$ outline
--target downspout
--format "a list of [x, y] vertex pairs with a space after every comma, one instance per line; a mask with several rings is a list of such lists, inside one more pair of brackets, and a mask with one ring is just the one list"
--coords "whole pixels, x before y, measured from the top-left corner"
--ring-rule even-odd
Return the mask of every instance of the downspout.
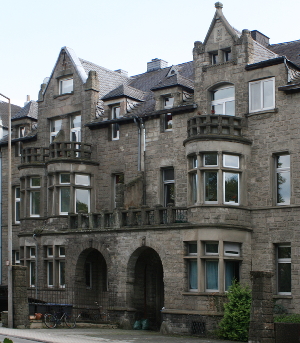
[[0, 284], [2, 284], [2, 251], [3, 253], [2, 244], [2, 152], [0, 152]]
[[33, 234], [33, 239], [35, 240], [36, 244], [35, 251], [36, 249], [35, 254], [35, 299], [39, 298], [38, 297], [38, 242], [36, 236], [36, 234]]

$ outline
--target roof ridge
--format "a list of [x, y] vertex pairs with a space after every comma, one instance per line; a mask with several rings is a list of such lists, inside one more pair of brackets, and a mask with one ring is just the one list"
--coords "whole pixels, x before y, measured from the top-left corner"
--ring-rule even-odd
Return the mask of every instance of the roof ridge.
[[284, 42], [272, 44], [269, 44], [269, 46], [283, 45], [287, 44], [292, 43], [300, 42], [300, 39], [299, 39], [297, 40], [296, 40]]
[[[99, 65], [93, 62], [86, 60], [82, 58], [79, 58], [79, 60], [84, 62], [92, 64], [98, 67], [99, 68], [103, 69], [116, 74], [117, 75], [121, 76], [126, 77], [126, 76], [119, 73], [115, 71], [105, 67]], [[127, 78], [129, 78], [128, 75]]]

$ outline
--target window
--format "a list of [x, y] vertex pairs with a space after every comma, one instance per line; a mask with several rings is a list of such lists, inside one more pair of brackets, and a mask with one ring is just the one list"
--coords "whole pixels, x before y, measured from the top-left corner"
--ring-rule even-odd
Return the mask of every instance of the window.
[[52, 287], [54, 286], [53, 271], [54, 271], [53, 268], [53, 261], [48, 261], [47, 264], [47, 283], [48, 287]]
[[231, 49], [225, 49], [227, 50], [223, 50], [223, 54], [224, 62], [227, 62], [231, 60], [232, 58], [232, 56]]
[[85, 265], [85, 279], [86, 287], [88, 288], [92, 288], [92, 263], [90, 262], [86, 262]]
[[[118, 140], [119, 138], [119, 124], [117, 123], [113, 123], [112, 126], [112, 140]], [[113, 106], [111, 110], [111, 119], [114, 120], [119, 118], [120, 116], [120, 106]]]
[[30, 261], [29, 264], [29, 283], [30, 287], [35, 287], [36, 283], [36, 270], [35, 261]]
[[266, 79], [252, 82], [249, 83], [249, 113], [253, 112], [266, 110], [275, 108], [275, 78]]
[[57, 135], [61, 129], [62, 124], [62, 120], [60, 119], [50, 120], [50, 143], [52, 143]]
[[14, 254], [15, 265], [16, 264], [20, 264], [20, 252], [19, 251], [15, 251]]
[[191, 242], [193, 243], [188, 243], [187, 247], [188, 251], [188, 257], [189, 257], [187, 261], [188, 265], [188, 287], [189, 291], [198, 291], [198, 273], [197, 254], [197, 243]]
[[76, 115], [71, 117], [71, 129], [70, 136], [71, 134], [70, 140], [73, 142], [81, 142], [81, 115]]
[[70, 174], [66, 173], [62, 173], [59, 177], [60, 185], [62, 185], [59, 190], [60, 195], [59, 198], [59, 205], [60, 211], [58, 212], [62, 215], [67, 215], [70, 211]]
[[218, 58], [218, 52], [212, 52], [211, 54], [210, 52], [211, 64], [214, 65], [219, 63]]
[[[238, 155], [224, 154], [220, 154], [216, 152], [210, 152], [202, 154], [202, 165], [198, 168], [201, 172], [200, 175], [203, 182], [197, 185], [203, 187], [203, 193], [204, 203], [215, 204], [222, 202], [225, 204], [232, 204], [239, 205], [240, 183], [240, 158]], [[223, 181], [223, 187], [221, 186]], [[193, 183], [192, 187], [195, 187]], [[192, 192], [195, 192], [193, 188]], [[223, 197], [221, 195], [222, 191]]]
[[175, 202], [175, 189], [174, 172], [174, 168], [170, 167], [172, 168], [164, 168], [163, 171], [163, 198], [164, 206], [167, 206], [167, 204], [174, 204]]
[[59, 249], [59, 257], [65, 257], [65, 247], [64, 246], [60, 246]]
[[14, 213], [15, 211], [14, 222], [17, 223], [15, 224], [20, 223], [20, 200], [21, 202], [20, 193], [20, 187], [15, 187], [15, 206]]
[[277, 288], [278, 294], [284, 294], [288, 295], [291, 294], [291, 246], [288, 244], [284, 245], [281, 245], [277, 246]]
[[[75, 205], [76, 213], [80, 212], [78, 211], [86, 212], [86, 213], [90, 212], [90, 190], [88, 189], [84, 189], [76, 187], [75, 190]], [[89, 175], [79, 174], [75, 174], [75, 185], [88, 186], [90, 186], [90, 180]]]
[[197, 203], [198, 199], [198, 176], [197, 171], [198, 163], [197, 156], [191, 156], [190, 159], [189, 164], [190, 162], [190, 171], [189, 171], [191, 186], [191, 196], [192, 204], [193, 204]]
[[29, 250], [29, 254], [30, 258], [35, 258], [36, 256], [36, 251], [35, 247], [30, 247]]
[[71, 77], [67, 77], [69, 78], [64, 78], [59, 80], [59, 94], [64, 94], [73, 92], [73, 78]]
[[173, 127], [172, 115], [171, 113], [167, 113], [165, 114], [164, 115], [164, 131], [171, 131]]
[[[23, 126], [19, 126], [18, 129], [18, 138], [26, 137], [25, 136], [25, 127]], [[19, 156], [21, 156], [22, 150], [22, 142], [18, 142], [17, 145], [17, 151], [18, 149], [17, 154]]]
[[40, 215], [40, 181], [41, 181], [39, 177], [34, 177], [30, 178], [30, 189], [31, 187], [30, 194], [30, 216], [33, 217], [39, 217]]
[[65, 288], [65, 261], [59, 261], [59, 287], [61, 288]]
[[113, 205], [115, 209], [119, 204], [119, 208], [120, 207], [119, 200], [120, 196], [119, 198], [118, 185], [120, 184], [124, 184], [124, 174], [122, 173], [118, 174], [114, 174], [113, 177]]
[[277, 205], [289, 205], [290, 203], [291, 188], [290, 187], [290, 155], [286, 154], [287, 155], [279, 155], [275, 156], [275, 160], [276, 166], [275, 164], [276, 178], [276, 201]]
[[54, 247], [51, 246], [47, 247], [47, 257], [53, 257], [53, 248]]
[[233, 86], [227, 85], [229, 86], [223, 86], [216, 89], [211, 92], [211, 110], [212, 114], [218, 114], [234, 116], [235, 114], [235, 90], [234, 86]]

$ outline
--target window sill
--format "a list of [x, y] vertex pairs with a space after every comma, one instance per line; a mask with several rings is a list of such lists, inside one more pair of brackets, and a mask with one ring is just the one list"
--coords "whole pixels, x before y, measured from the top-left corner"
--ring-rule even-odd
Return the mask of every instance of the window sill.
[[71, 91], [73, 92], [61, 94], [55, 95], [53, 97], [54, 99], [65, 96], [73, 95], [74, 93], [74, 91]]
[[275, 109], [261, 110], [263, 111], [250, 112], [245, 114], [246, 117], [249, 117], [257, 115], [265, 114], [278, 113], [278, 108], [273, 108]]
[[273, 295], [273, 299], [293, 299], [293, 296], [291, 295], [286, 295], [276, 294], [278, 295]]
[[188, 292], [183, 292], [182, 295], [185, 296], [225, 296], [228, 294], [226, 293], [222, 293], [218, 291], [212, 292], [201, 292], [195, 291], [192, 291]]

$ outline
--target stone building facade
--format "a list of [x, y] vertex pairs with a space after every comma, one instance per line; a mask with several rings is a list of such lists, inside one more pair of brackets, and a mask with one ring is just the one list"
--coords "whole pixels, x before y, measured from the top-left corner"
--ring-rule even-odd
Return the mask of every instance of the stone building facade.
[[[63, 288], [67, 285], [79, 285], [95, 296], [114, 288], [116, 296], [112, 311], [117, 319], [127, 314], [133, 321], [135, 312], [149, 319], [153, 328], [158, 328], [163, 321], [171, 332], [189, 332], [191, 319], [205, 321], [208, 330], [213, 330], [222, 313], [224, 295], [233, 279], [250, 285], [250, 271], [273, 272], [274, 299], [291, 312], [300, 311], [300, 292], [298, 271], [300, 208], [299, 179], [299, 146], [300, 60], [294, 50], [300, 51], [300, 41], [270, 45], [267, 37], [258, 31], [237, 31], [227, 21], [222, 12], [222, 4], [217, 1], [215, 14], [204, 41], [194, 42], [193, 61], [168, 67], [163, 60], [155, 59], [148, 63], [148, 72], [130, 77], [122, 70], [112, 71], [77, 57], [73, 49], [62, 47], [50, 77], [42, 84], [37, 103], [31, 102], [22, 113], [13, 117], [13, 195], [13, 245], [15, 261], [28, 267], [28, 287]], [[6, 168], [3, 163], [2, 178], [2, 198], [6, 196]], [[5, 239], [6, 212], [3, 204], [3, 243]], [[0, 142], [3, 159], [7, 151], [5, 139]], [[37, 117], [28, 108], [32, 106], [37, 108]], [[20, 137], [20, 130], [23, 126], [25, 134]], [[7, 279], [3, 268], [3, 284]], [[3, 244], [3, 257], [7, 253]]]

